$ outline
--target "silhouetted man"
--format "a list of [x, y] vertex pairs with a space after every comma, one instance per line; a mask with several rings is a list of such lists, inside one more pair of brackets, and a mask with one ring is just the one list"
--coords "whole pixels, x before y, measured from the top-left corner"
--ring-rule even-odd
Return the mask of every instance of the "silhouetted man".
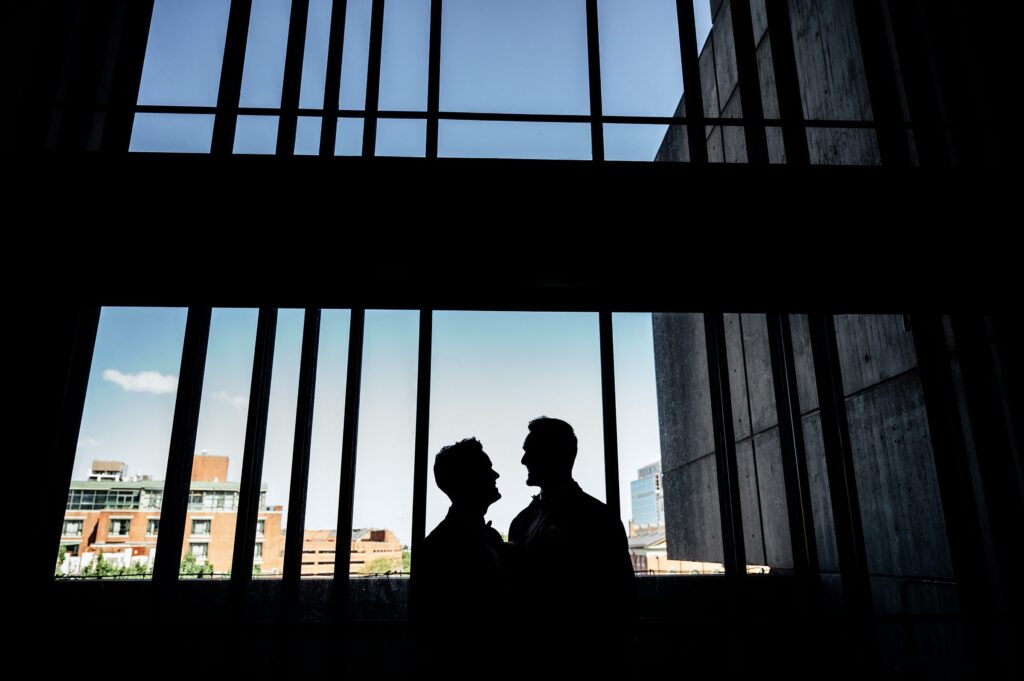
[[453, 502], [446, 517], [424, 540], [414, 561], [415, 596], [414, 615], [418, 625], [420, 666], [426, 670], [465, 675], [479, 671], [478, 664], [494, 655], [496, 640], [501, 638], [508, 600], [505, 579], [505, 545], [500, 534], [483, 520], [489, 506], [501, 497], [496, 485], [499, 476], [478, 440], [471, 438], [443, 448], [435, 457], [434, 472], [436, 484]]
[[601, 502], [583, 491], [572, 478], [572, 469], [577, 452], [577, 441], [571, 425], [561, 420], [543, 417], [530, 422], [522, 460], [528, 471], [527, 485], [541, 487], [541, 493], [513, 520], [509, 535], [509, 547], [515, 552], [520, 593], [518, 600], [527, 610], [520, 615], [524, 638], [517, 643], [527, 663], [541, 672], [556, 674], [587, 672], [623, 672], [635, 601], [634, 577], [625, 533], [620, 520]]

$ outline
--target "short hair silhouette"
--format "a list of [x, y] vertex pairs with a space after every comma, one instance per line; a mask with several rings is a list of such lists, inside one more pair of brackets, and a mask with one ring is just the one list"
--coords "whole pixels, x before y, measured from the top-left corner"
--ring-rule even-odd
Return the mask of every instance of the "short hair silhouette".
[[482, 444], [475, 438], [468, 438], [444, 447], [436, 455], [433, 469], [436, 484], [448, 497], [458, 496], [465, 491], [467, 484], [466, 473], [469, 468], [466, 464], [474, 457], [484, 454]]
[[542, 443], [547, 455], [556, 457], [560, 462], [571, 466], [576, 457], [578, 448], [578, 441], [571, 425], [561, 419], [542, 416], [530, 421], [528, 428], [534, 442]]

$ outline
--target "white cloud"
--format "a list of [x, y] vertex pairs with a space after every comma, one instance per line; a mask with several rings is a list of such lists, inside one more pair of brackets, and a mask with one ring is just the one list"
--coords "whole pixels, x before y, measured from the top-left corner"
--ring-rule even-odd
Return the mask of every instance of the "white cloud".
[[80, 438], [78, 442], [78, 448], [94, 448], [98, 447], [102, 445], [102, 441], [98, 439], [94, 438]]
[[115, 383], [128, 392], [145, 392], [155, 394], [172, 394], [176, 392], [178, 377], [171, 375], [164, 375], [154, 371], [145, 371], [134, 374], [126, 374], [114, 369], [108, 369], [103, 372], [103, 379]]
[[240, 412], [247, 410], [249, 401], [248, 396], [232, 396], [225, 391], [221, 391], [213, 394], [214, 398], [223, 403], [230, 405]]

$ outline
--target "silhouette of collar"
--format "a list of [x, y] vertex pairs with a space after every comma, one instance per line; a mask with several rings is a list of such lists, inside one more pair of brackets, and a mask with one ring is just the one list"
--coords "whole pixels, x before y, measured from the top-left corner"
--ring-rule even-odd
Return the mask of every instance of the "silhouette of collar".
[[483, 516], [452, 505], [449, 509], [446, 519], [450, 522], [463, 526], [478, 528], [491, 527], [491, 521], [485, 522]]
[[557, 488], [544, 491], [533, 497], [536, 502], [542, 509], [549, 510], [562, 500], [570, 497], [581, 491], [580, 487], [576, 481], [570, 478], [567, 482]]

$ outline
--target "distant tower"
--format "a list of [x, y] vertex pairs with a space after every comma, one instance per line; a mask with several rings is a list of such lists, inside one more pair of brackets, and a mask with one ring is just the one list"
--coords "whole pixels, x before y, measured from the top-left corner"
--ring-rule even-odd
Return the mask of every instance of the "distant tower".
[[661, 461], [646, 466], [638, 470], [638, 479], [631, 481], [631, 494], [632, 516], [630, 524], [630, 533], [635, 534], [647, 532], [656, 532], [664, 529], [664, 506], [661, 476]]

